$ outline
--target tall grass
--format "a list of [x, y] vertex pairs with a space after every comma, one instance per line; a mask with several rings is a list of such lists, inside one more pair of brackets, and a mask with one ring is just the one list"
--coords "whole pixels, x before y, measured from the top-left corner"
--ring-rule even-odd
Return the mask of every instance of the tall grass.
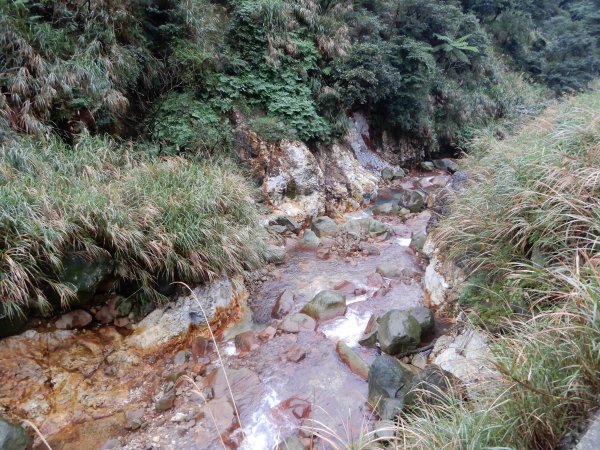
[[[483, 275], [483, 286], [471, 301], [505, 302], [504, 333], [492, 342], [492, 361], [501, 376], [478, 391], [484, 393], [466, 403], [449, 397], [441, 406], [409, 413], [402, 417], [399, 432], [407, 448], [481, 449], [486, 448], [554, 449], [572, 426], [600, 406], [600, 99], [597, 91], [569, 99], [548, 109], [542, 116], [523, 126], [519, 133], [504, 140], [482, 135], [473, 144], [473, 153], [464, 161], [475, 182], [453, 203], [451, 214], [441, 222], [435, 236], [442, 251], [476, 275]], [[515, 304], [520, 306], [518, 315], [513, 313]]]
[[159, 158], [119, 145], [107, 138], [84, 136], [76, 146], [70, 147], [55, 140], [45, 143], [25, 141], [7, 143], [0, 150], [0, 279], [0, 300], [13, 314], [31, 305], [44, 310], [50, 308], [49, 298], [58, 296], [65, 307], [73, 297], [73, 286], [60, 281], [65, 254], [76, 252], [88, 258], [111, 257], [115, 264], [115, 276], [121, 283], [136, 286], [139, 294], [153, 300], [164, 299], [156, 289], [159, 281], [199, 282], [209, 280], [223, 272], [239, 272], [260, 261], [260, 229], [249, 185], [232, 164], [225, 160], [196, 162], [177, 157]]

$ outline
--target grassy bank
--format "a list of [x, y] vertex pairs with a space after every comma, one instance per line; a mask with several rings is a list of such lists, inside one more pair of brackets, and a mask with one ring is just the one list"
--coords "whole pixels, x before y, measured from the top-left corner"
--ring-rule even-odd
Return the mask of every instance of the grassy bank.
[[501, 381], [486, 387], [482, 396], [464, 403], [449, 398], [447, 404], [433, 410], [421, 411], [402, 417], [400, 433], [408, 448], [432, 448], [475, 449], [488, 448], [553, 449], [573, 425], [600, 405], [600, 99], [597, 91], [567, 100], [548, 109], [542, 116], [526, 125], [515, 135], [503, 140], [483, 135], [474, 142], [472, 153], [464, 162], [475, 182], [453, 203], [451, 215], [441, 222], [435, 238], [443, 253], [454, 259], [471, 273], [473, 285], [464, 292], [459, 305], [475, 322], [498, 333], [492, 341], [493, 361], [501, 374]]
[[197, 161], [175, 157], [154, 157], [126, 146], [120, 146], [108, 138], [83, 136], [73, 148], [54, 139], [50, 142], [14, 141], [0, 148], [0, 272], [0, 299], [10, 312], [16, 313], [31, 305], [47, 311], [53, 298], [65, 306], [75, 297], [73, 286], [63, 281], [63, 262], [68, 254], [75, 253], [87, 259], [112, 259], [114, 266], [114, 274], [122, 289], [125, 285], [136, 295], [153, 300], [164, 298], [157, 289], [158, 284], [178, 280], [193, 282], [208, 280], [224, 271], [237, 272], [259, 261], [260, 233], [254, 204], [250, 197], [250, 187], [238, 169], [225, 159]]

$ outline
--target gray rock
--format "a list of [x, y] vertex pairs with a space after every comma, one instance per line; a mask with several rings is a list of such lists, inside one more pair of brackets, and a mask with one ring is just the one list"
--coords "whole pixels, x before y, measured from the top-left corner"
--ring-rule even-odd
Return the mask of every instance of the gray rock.
[[292, 218], [288, 216], [278, 216], [270, 221], [270, 225], [276, 225], [285, 227], [289, 231], [293, 233], [298, 233], [301, 229], [300, 224]]
[[9, 315], [6, 310], [3, 303], [0, 303], [0, 338], [2, 338], [16, 334], [20, 332], [23, 328], [27, 322], [27, 315], [24, 311], [22, 314], [15, 314]]
[[90, 324], [92, 320], [92, 316], [87, 311], [81, 310], [77, 310], [69, 312], [63, 315], [55, 322], [55, 326], [59, 329], [73, 329], [82, 328]]
[[458, 164], [451, 159], [447, 158], [442, 158], [444, 159], [439, 159], [433, 160], [433, 164], [436, 168], [441, 170], [445, 170], [452, 174], [458, 171], [460, 169], [459, 168]]
[[288, 232], [288, 230], [285, 226], [279, 225], [271, 225], [267, 227], [267, 229], [270, 233], [277, 234], [284, 234]]
[[301, 312], [317, 320], [322, 321], [328, 320], [336, 317], [345, 315], [346, 311], [346, 296], [339, 292], [333, 291], [321, 291], [308, 303], [302, 308]]
[[269, 263], [275, 264], [279, 265], [284, 263], [286, 254], [285, 248], [273, 245], [268, 245], [263, 252], [263, 256], [265, 260]]
[[176, 396], [174, 391], [169, 391], [160, 397], [160, 399], [155, 402], [155, 410], [158, 412], [163, 412], [173, 408]]
[[371, 219], [369, 223], [368, 232], [371, 237], [387, 237], [390, 231], [388, 227], [383, 223], [379, 221]]
[[254, 331], [250, 330], [236, 335], [234, 340], [236, 348], [239, 352], [246, 353], [252, 351], [258, 347], [258, 343], [256, 335]]
[[417, 320], [405, 311], [397, 310], [391, 310], [382, 316], [379, 322], [379, 326], [377, 338], [383, 352], [393, 355], [418, 348], [420, 340], [421, 329]]
[[385, 262], [377, 266], [376, 273], [377, 273], [386, 278], [396, 278], [407, 277], [411, 275], [412, 271], [408, 269], [399, 266], [394, 263], [389, 262]]
[[311, 317], [305, 314], [301, 313], [297, 313], [288, 316], [279, 324], [278, 328], [284, 332], [293, 333], [297, 333], [303, 331], [314, 331], [316, 327], [316, 321]]
[[429, 332], [433, 330], [434, 326], [434, 316], [432, 312], [429, 308], [421, 307], [413, 307], [406, 312], [416, 319], [419, 324], [421, 328], [421, 333], [424, 334]]
[[422, 232], [423, 231], [418, 231], [412, 235], [410, 246], [413, 250], [420, 251], [422, 251], [426, 241], [427, 237], [426, 233]]
[[285, 316], [290, 313], [293, 308], [295, 304], [295, 295], [291, 289], [287, 288], [279, 295], [272, 310], [271, 316], [277, 319], [281, 319]]
[[435, 168], [434, 164], [430, 161], [424, 161], [420, 163], [420, 165], [423, 170], [430, 171], [434, 170]]
[[404, 364], [395, 358], [387, 355], [380, 355], [375, 360], [369, 369], [368, 380], [368, 399], [370, 404], [374, 407], [381, 419], [386, 420], [390, 420], [394, 418], [404, 405], [403, 398], [407, 391], [414, 375], [412, 371]]
[[[74, 286], [77, 299], [71, 302], [71, 306], [77, 306], [84, 305], [92, 299], [99, 285], [112, 273], [114, 264], [112, 260], [108, 257], [86, 258], [74, 253], [66, 255], [63, 261], [63, 269], [59, 278], [62, 283], [70, 284]], [[53, 301], [56, 307], [61, 304]]]
[[311, 228], [314, 233], [320, 238], [328, 236], [334, 236], [338, 230], [338, 226], [336, 222], [332, 219], [326, 216], [321, 216], [316, 218], [312, 221]]
[[394, 198], [398, 200], [399, 204], [413, 213], [422, 212], [425, 208], [425, 202], [427, 194], [421, 190], [417, 189], [406, 189], [395, 195]]
[[321, 243], [321, 239], [311, 230], [305, 230], [302, 239], [298, 242], [297, 247], [304, 249], [309, 249], [313, 250], [318, 248]]
[[392, 180], [394, 171], [393, 170], [391, 167], [386, 167], [381, 171], [381, 175], [382, 179], [387, 180]]
[[175, 366], [180, 366], [186, 363], [188, 360], [191, 354], [189, 350], [182, 350], [178, 352], [177, 352], [174, 358], [173, 362]]
[[387, 215], [395, 213], [399, 210], [398, 205], [393, 202], [387, 202], [381, 204], [372, 209], [374, 215]]
[[145, 412], [143, 408], [133, 410], [129, 410], [125, 412], [125, 428], [129, 430], [136, 430], [140, 428], [144, 423], [144, 412]]
[[392, 180], [396, 180], [404, 178], [406, 175], [405, 171], [401, 168], [398, 167], [393, 170], [392, 179]]
[[30, 443], [30, 437], [22, 427], [13, 424], [5, 420], [0, 418], [0, 449], [5, 450], [23, 450], [27, 449]]
[[596, 414], [594, 421], [590, 425], [578, 444], [574, 450], [597, 450], [600, 446], [600, 414]]
[[448, 395], [464, 396], [464, 390], [460, 380], [449, 372], [444, 370], [435, 364], [430, 364], [423, 370], [415, 375], [404, 398], [406, 406], [419, 406], [423, 404], [433, 405], [443, 403], [444, 397]]
[[358, 342], [361, 346], [368, 347], [374, 347], [377, 343], [377, 330], [369, 333], [366, 333]]

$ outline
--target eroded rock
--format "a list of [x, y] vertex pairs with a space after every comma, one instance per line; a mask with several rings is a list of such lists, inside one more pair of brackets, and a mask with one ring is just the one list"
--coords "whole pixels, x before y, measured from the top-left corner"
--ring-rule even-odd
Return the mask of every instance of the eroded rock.
[[302, 308], [301, 312], [311, 317], [316, 320], [321, 321], [329, 320], [339, 316], [343, 316], [346, 312], [346, 296], [340, 292], [332, 291], [321, 291], [308, 303]]

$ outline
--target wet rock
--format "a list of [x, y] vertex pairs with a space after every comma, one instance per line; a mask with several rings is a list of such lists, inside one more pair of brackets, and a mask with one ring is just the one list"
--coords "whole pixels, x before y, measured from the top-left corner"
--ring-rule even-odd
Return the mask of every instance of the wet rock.
[[138, 408], [140, 409], [130, 410], [125, 412], [125, 428], [129, 430], [136, 430], [140, 428], [144, 423], [144, 414], [145, 412], [143, 408]]
[[372, 211], [374, 215], [388, 215], [396, 213], [399, 210], [398, 205], [392, 202], [387, 202], [379, 205], [375, 207]]
[[461, 397], [465, 396], [464, 395], [460, 380], [451, 373], [434, 364], [426, 366], [424, 370], [415, 375], [405, 396], [405, 404], [408, 406], [419, 406], [423, 404], [433, 405], [443, 403], [444, 395], [455, 395]]
[[[86, 258], [78, 254], [72, 253], [66, 256], [63, 261], [63, 269], [59, 278], [62, 283], [67, 283], [73, 285], [75, 289], [77, 300], [71, 303], [72, 306], [79, 306], [87, 303], [92, 299], [98, 287], [113, 271], [113, 261], [107, 257], [92, 257]], [[52, 301], [58, 306], [58, 302]]]
[[321, 247], [316, 250], [316, 256], [320, 259], [329, 259], [331, 256], [331, 248], [327, 248]]
[[356, 289], [356, 287], [354, 283], [350, 281], [345, 280], [335, 285], [333, 289], [334, 290], [341, 293], [345, 295], [354, 295], [354, 293]]
[[81, 310], [77, 310], [69, 312], [63, 315], [55, 322], [55, 326], [59, 329], [75, 329], [82, 328], [90, 324], [92, 320], [92, 316], [87, 311]]
[[278, 326], [279, 329], [285, 332], [292, 333], [297, 333], [303, 331], [314, 331], [316, 327], [316, 321], [311, 317], [305, 314], [301, 313], [296, 313], [286, 317]]
[[287, 357], [288, 361], [296, 363], [302, 360], [306, 357], [306, 351], [296, 344], [289, 349], [287, 353]]
[[365, 333], [364, 335], [358, 342], [361, 346], [368, 347], [372, 347], [376, 346], [377, 342], [377, 331], [371, 331], [373, 332]]
[[426, 171], [431, 171], [435, 170], [435, 166], [434, 166], [433, 162], [429, 161], [424, 161], [420, 163], [421, 168]]
[[27, 317], [26, 313], [20, 314], [15, 314], [9, 315], [4, 307], [3, 303], [0, 303], [0, 339], [9, 336], [19, 333], [23, 328], [27, 322]]
[[5, 420], [0, 418], [0, 449], [5, 450], [24, 450], [29, 447], [30, 437], [22, 427], [13, 424]]
[[407, 209], [412, 213], [422, 212], [425, 208], [425, 202], [427, 195], [426, 193], [420, 190], [415, 190], [407, 189], [395, 195], [395, 197], [401, 206]]
[[367, 278], [367, 282], [368, 286], [375, 288], [379, 288], [384, 287], [386, 283], [384, 279], [380, 273], [373, 273], [375, 274], [370, 274]]
[[287, 288], [279, 295], [272, 310], [271, 316], [276, 319], [280, 319], [289, 314], [295, 305], [295, 295], [291, 289]]
[[212, 424], [216, 427], [219, 434], [224, 433], [234, 428], [237, 423], [237, 420], [235, 416], [235, 411], [232, 405], [228, 399], [223, 397], [209, 401], [202, 409], [206, 412], [206, 416], [211, 417]]
[[345, 315], [346, 311], [346, 296], [338, 292], [332, 291], [321, 291], [308, 303], [302, 308], [301, 312], [319, 321], [325, 321], [336, 317]]
[[375, 220], [371, 220], [368, 230], [370, 237], [386, 238], [389, 234], [390, 230], [385, 224], [379, 221]]
[[163, 412], [173, 408], [176, 396], [174, 391], [169, 391], [161, 396], [155, 403], [154, 407], [157, 412]]
[[424, 232], [420, 231], [412, 234], [412, 236], [411, 241], [409, 246], [414, 250], [418, 251], [422, 251], [426, 241], [427, 237], [427, 236]]
[[403, 352], [415, 349], [419, 346], [421, 331], [418, 321], [405, 311], [397, 310], [392, 310], [384, 314], [379, 321], [379, 328], [377, 334], [377, 338], [383, 352], [393, 355]]
[[459, 167], [457, 163], [452, 160], [448, 158], [442, 158], [444, 159], [439, 159], [433, 160], [433, 164], [436, 168], [441, 170], [445, 170], [452, 174], [458, 171]]
[[322, 216], [314, 219], [311, 225], [311, 229], [319, 238], [330, 236], [334, 236], [338, 230], [338, 226], [336, 222], [332, 219], [326, 216]]
[[336, 346], [336, 350], [341, 359], [350, 369], [354, 373], [365, 380], [368, 380], [369, 367], [367, 363], [363, 361], [361, 357], [351, 348], [343, 341], [339, 341]]
[[285, 439], [277, 445], [276, 450], [306, 450], [307, 448], [298, 437], [292, 436]]
[[120, 318], [116, 318], [113, 323], [114, 323], [115, 326], [121, 328], [127, 328], [130, 324], [130, 320], [126, 317], [118, 317]]
[[406, 176], [406, 172], [401, 168], [398, 167], [393, 170], [392, 179], [392, 180], [396, 180], [404, 178]]
[[408, 269], [399, 266], [395, 263], [390, 262], [386, 262], [377, 266], [376, 272], [383, 277], [388, 278], [394, 278], [407, 277], [411, 275], [412, 271]]
[[414, 375], [412, 371], [404, 364], [399, 361], [395, 358], [385, 355], [380, 355], [375, 360], [369, 369], [368, 380], [368, 398], [370, 405], [374, 407], [381, 419], [386, 420], [392, 420], [400, 411], [404, 405], [403, 399], [408, 389]]
[[298, 242], [297, 247], [302, 249], [313, 250], [317, 249], [321, 243], [321, 239], [311, 230], [305, 230], [302, 239]]
[[305, 419], [309, 417], [312, 411], [312, 407], [310, 402], [301, 398], [293, 396], [287, 399], [282, 402], [274, 408], [274, 415], [280, 419], [284, 419], [283, 417], [279, 417], [283, 413], [289, 412], [297, 419]]
[[377, 256], [381, 254], [381, 251], [379, 247], [375, 244], [365, 243], [361, 243], [360, 248], [362, 252], [369, 256]]
[[285, 261], [286, 253], [285, 248], [273, 245], [268, 245], [264, 251], [263, 256], [266, 262], [278, 265], [283, 264]]
[[208, 354], [210, 349], [210, 342], [208, 339], [198, 336], [200, 337], [195, 337], [192, 341], [191, 345], [191, 349], [192, 355], [196, 358], [202, 357]]
[[416, 319], [420, 326], [422, 335], [433, 330], [434, 326], [434, 316], [432, 312], [429, 308], [421, 307], [415, 307], [410, 309], [406, 312]]
[[246, 331], [235, 336], [235, 345], [237, 350], [242, 353], [247, 353], [254, 350], [254, 349], [258, 348], [258, 344], [256, 336], [253, 331]]
[[301, 230], [301, 226], [297, 221], [292, 218], [288, 216], [278, 216], [273, 219], [270, 222], [271, 225], [276, 225], [285, 227], [287, 231], [297, 234]]

